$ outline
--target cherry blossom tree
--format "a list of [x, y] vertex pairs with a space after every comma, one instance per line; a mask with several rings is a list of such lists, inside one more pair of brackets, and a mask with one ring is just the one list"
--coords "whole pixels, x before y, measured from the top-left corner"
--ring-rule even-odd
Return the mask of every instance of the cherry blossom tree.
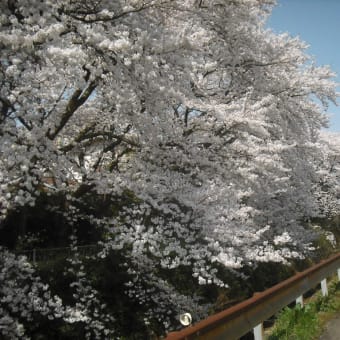
[[339, 180], [339, 155], [340, 137], [338, 133], [322, 131], [319, 143], [320, 152], [319, 157], [315, 159], [315, 164], [317, 171], [319, 181], [315, 185], [315, 193], [320, 209], [320, 216], [326, 218], [332, 218], [339, 215], [339, 199], [340, 195]]
[[[1, 267], [0, 280], [1, 284], [0, 293], [0, 334], [6, 339], [31, 339], [31, 336], [38, 335], [45, 322], [49, 323], [50, 330], [58, 327], [54, 324], [59, 323], [65, 325], [82, 324], [85, 331], [83, 335], [84, 339], [100, 339], [112, 337], [113, 332], [105, 325], [114, 321], [111, 316], [105, 315], [104, 308], [100, 305], [95, 292], [92, 287], [87, 285], [79, 269], [76, 274], [79, 280], [73, 283], [80, 298], [75, 306], [70, 306], [64, 303], [60, 297], [56, 295], [52, 295], [49, 285], [43, 282], [37, 274], [35, 270], [25, 257], [18, 257], [4, 249], [1, 249], [0, 258]], [[76, 258], [69, 270], [74, 271]], [[94, 308], [96, 313], [89, 311]], [[77, 336], [82, 336], [79, 330]]]
[[[35, 205], [40, 196], [61, 194], [65, 199], [63, 207], [51, 204], [45, 207], [67, 219], [71, 235], [80, 219], [102, 230], [102, 258], [111, 251], [120, 252], [126, 260], [121, 265], [132, 279], [126, 283], [126, 295], [147, 307], [146, 322], [156, 318], [169, 328], [177, 313], [189, 309], [196, 312], [195, 319], [204, 316], [209, 307], [193, 294], [185, 296], [161, 273], [187, 266], [199, 284], [228, 285], [217, 276], [219, 265], [233, 270], [258, 261], [283, 262], [290, 258], [301, 257], [313, 234], [304, 227], [304, 222], [318, 211], [318, 202], [312, 189], [318, 175], [315, 164], [320, 129], [327, 124], [322, 108], [337, 98], [331, 71], [326, 67], [317, 67], [305, 52], [306, 44], [286, 34], [277, 35], [263, 26], [273, 4], [272, 0], [184, 0], [53, 1], [45, 0], [15, 1], [7, 0], [0, 3], [0, 75], [0, 125], [0, 204], [3, 222], [12, 211]], [[99, 212], [98, 205], [103, 197], [109, 201], [108, 210]]]

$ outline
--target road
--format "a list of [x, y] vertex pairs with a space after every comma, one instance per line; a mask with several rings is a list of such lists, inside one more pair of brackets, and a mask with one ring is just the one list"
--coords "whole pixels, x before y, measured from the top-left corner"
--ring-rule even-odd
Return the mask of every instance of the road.
[[327, 324], [325, 331], [321, 337], [320, 336], [319, 340], [340, 340], [340, 312], [339, 314]]

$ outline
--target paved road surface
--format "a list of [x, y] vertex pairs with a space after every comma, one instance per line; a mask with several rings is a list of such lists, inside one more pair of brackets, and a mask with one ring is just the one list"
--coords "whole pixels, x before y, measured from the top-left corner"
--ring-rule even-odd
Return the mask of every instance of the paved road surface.
[[337, 316], [328, 323], [326, 329], [324, 333], [320, 338], [320, 340], [340, 340], [340, 312]]

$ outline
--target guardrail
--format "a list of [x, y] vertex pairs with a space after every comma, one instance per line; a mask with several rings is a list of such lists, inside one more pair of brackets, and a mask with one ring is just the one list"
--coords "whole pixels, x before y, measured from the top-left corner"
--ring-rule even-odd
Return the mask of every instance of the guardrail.
[[236, 340], [253, 329], [255, 340], [263, 340], [263, 322], [280, 310], [295, 300], [299, 304], [303, 305], [303, 294], [312, 289], [321, 283], [321, 288], [323, 296], [328, 295], [327, 284], [327, 278], [337, 272], [340, 281], [340, 253], [337, 254], [302, 272], [298, 273], [292, 277], [260, 293], [255, 293], [253, 297], [197, 323], [192, 326], [188, 327], [176, 332], [172, 332], [168, 334], [165, 340], [189, 340], [193, 339], [208, 340]]

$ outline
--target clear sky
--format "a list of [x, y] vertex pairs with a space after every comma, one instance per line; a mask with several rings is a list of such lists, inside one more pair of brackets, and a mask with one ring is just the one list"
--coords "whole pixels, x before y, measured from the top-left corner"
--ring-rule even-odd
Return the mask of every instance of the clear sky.
[[[269, 19], [267, 26], [271, 28], [278, 33], [288, 32], [293, 36], [299, 36], [303, 41], [307, 42], [310, 46], [307, 52], [315, 58], [317, 65], [330, 65], [332, 70], [338, 74], [336, 81], [340, 83], [340, 0], [277, 0], [277, 5], [273, 10], [272, 15]], [[329, 130], [340, 132], [340, 108], [330, 104], [329, 110], [330, 118], [330, 126]], [[340, 86], [338, 86], [338, 92], [340, 92]], [[340, 97], [338, 101], [340, 105]]]

